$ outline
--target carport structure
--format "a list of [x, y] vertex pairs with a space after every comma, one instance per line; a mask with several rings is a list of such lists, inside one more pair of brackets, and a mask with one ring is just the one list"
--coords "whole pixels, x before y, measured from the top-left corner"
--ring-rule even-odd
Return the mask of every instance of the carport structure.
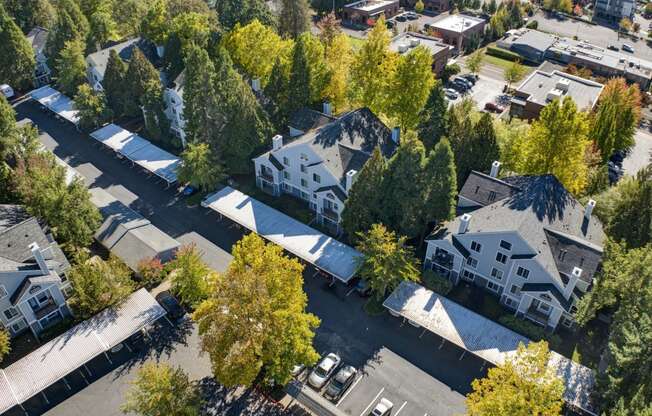
[[82, 367], [89, 371], [85, 364], [102, 353], [111, 361], [107, 352], [137, 332], [165, 315], [165, 311], [144, 288], [132, 293], [120, 306], [108, 308], [91, 318], [75, 326], [63, 334], [48, 342], [30, 354], [0, 371], [0, 413], [4, 413], [15, 406], [19, 406], [25, 410], [23, 403], [40, 392], [47, 403], [48, 399], [43, 390], [63, 379], [68, 387], [65, 377], [78, 369], [85, 379]]
[[345, 283], [349, 282], [356, 272], [358, 267], [358, 260], [362, 255], [356, 250], [284, 214], [245, 194], [227, 186], [217, 192], [206, 197], [202, 202], [202, 206], [213, 210], [232, 221], [241, 225], [283, 248], [287, 251]]
[[[527, 345], [531, 340], [415, 283], [411, 282], [402, 282], [386, 300], [383, 304], [393, 316], [402, 317], [415, 327], [422, 327], [442, 338], [442, 346], [446, 340], [471, 353], [493, 365], [500, 365], [516, 354], [519, 343]], [[551, 350], [549, 365], [563, 381], [565, 388], [564, 399], [568, 407], [588, 415], [597, 416], [597, 410], [591, 398], [592, 391], [595, 384], [595, 377], [592, 370], [568, 359]]]
[[34, 90], [28, 95], [33, 99], [56, 115], [72, 123], [76, 126], [79, 121], [78, 111], [74, 109], [74, 101], [58, 91], [47, 85]]
[[147, 140], [115, 124], [109, 124], [89, 134], [91, 137], [123, 157], [124, 157], [165, 181], [169, 186], [177, 182], [177, 170], [182, 161], [179, 158], [164, 150], [156, 146]]

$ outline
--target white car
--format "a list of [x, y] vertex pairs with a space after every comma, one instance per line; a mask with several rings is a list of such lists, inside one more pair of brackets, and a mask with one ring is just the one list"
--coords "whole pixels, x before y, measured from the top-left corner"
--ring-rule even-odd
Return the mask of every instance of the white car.
[[627, 44], [623, 44], [622, 46], [622, 50], [632, 53], [634, 53], [634, 49], [631, 45]]
[[387, 399], [383, 397], [376, 405], [373, 409], [370, 414], [372, 416], [387, 416], [391, 414], [391, 411], [393, 407], [393, 403]]
[[321, 389], [339, 366], [341, 362], [341, 358], [335, 353], [330, 353], [325, 357], [323, 358], [313, 370], [309, 376], [308, 383], [313, 387], [317, 389]]
[[14, 92], [12, 88], [7, 84], [4, 84], [0, 85], [0, 93], [1, 93], [8, 99], [12, 98], [14, 96]]

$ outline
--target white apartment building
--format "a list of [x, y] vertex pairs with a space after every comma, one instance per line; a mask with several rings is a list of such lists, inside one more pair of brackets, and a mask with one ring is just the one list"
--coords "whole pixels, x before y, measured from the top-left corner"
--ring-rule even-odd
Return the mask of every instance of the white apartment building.
[[[316, 211], [318, 221], [323, 225], [339, 228], [342, 211], [348, 194], [356, 179], [356, 175], [362, 168], [376, 146], [380, 146], [382, 154], [389, 159], [396, 149], [399, 137], [397, 129], [391, 131], [366, 107], [346, 113], [337, 119], [305, 132], [297, 125], [305, 123], [291, 122], [293, 137], [274, 136], [272, 149], [253, 159], [255, 168], [257, 186], [273, 195], [278, 196], [284, 193], [306, 201], [312, 211]], [[315, 125], [311, 121], [308, 125]]]
[[185, 69], [177, 76], [172, 85], [165, 89], [164, 93], [165, 109], [165, 113], [170, 123], [170, 130], [173, 135], [181, 140], [182, 146], [186, 147], [185, 121], [183, 114], [184, 105], [183, 100], [183, 96], [185, 81]]
[[65, 272], [70, 266], [65, 256], [50, 234], [46, 234], [36, 219], [28, 214], [23, 207], [16, 205], [0, 205], [0, 323], [13, 336], [30, 329], [36, 337], [42, 331], [70, 314], [66, 301], [66, 296], [70, 291], [70, 283], [66, 280]]
[[592, 200], [584, 208], [553, 175], [531, 176], [518, 176], [498, 179], [499, 162], [495, 162], [490, 175], [474, 171], [470, 175], [459, 194], [458, 210], [461, 215], [439, 227], [428, 237], [424, 265], [457, 284], [462, 281], [471, 282], [498, 296], [501, 304], [519, 316], [552, 330], [560, 324], [569, 329], [574, 328], [574, 315], [578, 299], [591, 288], [595, 273], [599, 270], [605, 237], [600, 221], [591, 214], [596, 202]]

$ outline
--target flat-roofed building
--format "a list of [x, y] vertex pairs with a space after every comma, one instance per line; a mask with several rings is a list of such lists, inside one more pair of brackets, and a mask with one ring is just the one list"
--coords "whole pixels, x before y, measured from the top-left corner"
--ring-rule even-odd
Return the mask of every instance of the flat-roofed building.
[[434, 32], [434, 36], [441, 38], [446, 43], [452, 45], [460, 51], [464, 48], [466, 41], [476, 36], [481, 36], [484, 31], [486, 21], [481, 18], [460, 14], [451, 15], [444, 19], [431, 24], [429, 28]]
[[[424, 7], [424, 12], [426, 13], [430, 12], [431, 13], [439, 13], [444, 12], [450, 10], [450, 0], [422, 0]], [[414, 8], [418, 0], [407, 0], [403, 3], [412, 8]]]
[[408, 32], [399, 35], [393, 38], [390, 44], [390, 50], [402, 54], [408, 53], [418, 46], [423, 46], [430, 51], [433, 59], [432, 69], [434, 74], [438, 76], [442, 74], [452, 53], [452, 47], [446, 44], [440, 39], [431, 36], [423, 35], [418, 33]]
[[540, 70], [536, 70], [518, 87], [511, 102], [510, 115], [529, 120], [538, 118], [541, 111], [548, 103], [555, 99], [562, 99], [567, 96], [571, 97], [580, 110], [591, 110], [597, 102], [604, 87], [602, 84], [559, 71], [553, 71], [549, 73]]
[[362, 0], [347, 4], [343, 7], [342, 14], [342, 20], [344, 24], [354, 25], [373, 26], [380, 16], [384, 15], [387, 20], [399, 13], [399, 0]]

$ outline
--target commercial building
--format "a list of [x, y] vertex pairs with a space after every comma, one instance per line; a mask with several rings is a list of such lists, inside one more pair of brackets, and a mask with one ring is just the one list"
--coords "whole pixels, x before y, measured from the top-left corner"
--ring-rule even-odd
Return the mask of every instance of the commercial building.
[[[450, 10], [450, 0], [422, 0], [424, 7], [424, 13], [441, 13]], [[407, 0], [403, 3], [410, 8], [414, 8], [418, 0]]]
[[380, 16], [384, 15], [387, 20], [399, 13], [399, 0], [362, 0], [347, 4], [342, 8], [342, 23], [350, 25], [373, 26]]
[[458, 51], [462, 51], [466, 43], [471, 39], [477, 37], [478, 39], [483, 35], [486, 21], [481, 18], [460, 14], [453, 14], [444, 19], [431, 24], [430, 27], [434, 36], [443, 39], [444, 42], [455, 47]]
[[500, 164], [496, 161], [489, 175], [474, 171], [469, 176], [459, 194], [458, 208], [463, 214], [437, 228], [428, 238], [424, 266], [457, 284], [461, 281], [471, 282], [498, 297], [501, 304], [516, 315], [554, 331], [560, 324], [567, 328], [575, 328], [574, 314], [577, 310], [577, 302], [591, 288], [595, 274], [600, 265], [605, 237], [601, 223], [592, 213], [596, 201], [591, 200], [583, 207], [553, 175], [507, 177], [501, 180], [497, 176]]
[[390, 50], [402, 54], [408, 53], [418, 46], [423, 46], [429, 50], [432, 56], [433, 62], [432, 69], [434, 74], [438, 76], [442, 74], [451, 55], [453, 47], [444, 43], [442, 40], [431, 36], [423, 35], [418, 33], [408, 32], [399, 35], [393, 38], [390, 44]]
[[588, 42], [548, 34], [530, 29], [518, 29], [507, 32], [503, 38], [497, 41], [497, 46], [517, 53], [527, 60], [540, 63], [547, 60], [564, 65], [573, 65], [591, 70], [594, 75], [608, 77], [624, 77], [628, 82], [636, 83], [645, 91], [650, 87], [652, 79], [652, 62], [638, 58], [630, 54], [594, 45]]
[[559, 71], [548, 73], [537, 69], [523, 81], [517, 88], [511, 100], [510, 112], [511, 116], [529, 120], [537, 119], [542, 109], [550, 102], [555, 99], [563, 99], [570, 96], [580, 110], [592, 110], [596, 104], [604, 88], [602, 84], [576, 76]]
[[596, 0], [594, 7], [595, 18], [603, 19], [615, 23], [626, 17], [633, 21], [636, 7], [636, 2], [633, 0]]

